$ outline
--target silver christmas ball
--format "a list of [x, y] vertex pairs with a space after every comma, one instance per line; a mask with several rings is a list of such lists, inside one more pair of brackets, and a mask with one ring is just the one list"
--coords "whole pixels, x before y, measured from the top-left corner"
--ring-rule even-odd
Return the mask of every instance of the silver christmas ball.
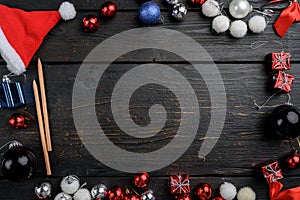
[[79, 179], [76, 175], [71, 175], [64, 177], [62, 180], [60, 185], [63, 192], [67, 194], [73, 194], [78, 190], [80, 186]]
[[155, 196], [152, 190], [148, 190], [144, 192], [141, 194], [141, 200], [156, 200]]
[[54, 199], [55, 200], [72, 200], [72, 197], [70, 195], [63, 192], [62, 192], [58, 194], [57, 194]]
[[52, 188], [51, 184], [47, 182], [42, 182], [44, 183], [41, 183], [36, 186], [34, 191], [35, 191], [36, 196], [40, 199], [45, 199], [51, 197]]
[[175, 5], [174, 6], [172, 12], [172, 16], [179, 21], [183, 21], [185, 18], [187, 14], [188, 10], [187, 11], [187, 6], [183, 3], [179, 3]]
[[231, 15], [231, 16], [237, 19], [241, 19], [245, 17], [252, 11], [252, 7], [247, 0], [232, 0], [229, 6], [229, 11]]
[[180, 3], [180, 0], [165, 0], [167, 4], [172, 5], [174, 5]]
[[95, 185], [91, 190], [91, 196], [96, 199], [98, 198], [102, 199], [100, 198], [105, 198], [107, 195], [107, 187], [103, 184], [97, 184], [99, 185]]

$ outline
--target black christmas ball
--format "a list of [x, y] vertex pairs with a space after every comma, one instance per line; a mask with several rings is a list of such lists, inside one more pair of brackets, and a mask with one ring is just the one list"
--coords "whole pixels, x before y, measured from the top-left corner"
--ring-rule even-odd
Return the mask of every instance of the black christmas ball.
[[272, 113], [270, 120], [270, 127], [272, 130], [272, 132], [277, 134], [281, 137], [285, 139], [293, 139], [299, 136], [300, 134], [300, 114], [297, 108], [293, 106], [289, 105], [279, 105], [281, 106], [276, 107]]
[[1, 168], [4, 175], [10, 180], [19, 182], [24, 181], [30, 178], [35, 170], [37, 165], [37, 161], [35, 156], [33, 152], [30, 150], [22, 146], [18, 146], [10, 149], [4, 154], [1, 164]]

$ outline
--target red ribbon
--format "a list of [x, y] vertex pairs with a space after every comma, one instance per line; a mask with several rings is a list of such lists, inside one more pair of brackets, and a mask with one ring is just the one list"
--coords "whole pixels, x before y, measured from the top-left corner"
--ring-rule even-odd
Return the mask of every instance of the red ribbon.
[[279, 182], [274, 182], [269, 185], [269, 190], [270, 199], [273, 200], [299, 200], [300, 198], [300, 186], [293, 188], [281, 191], [284, 185]]
[[[280, 37], [284, 37], [284, 36], [293, 23], [298, 22], [300, 21], [300, 8], [298, 3], [297, 0], [293, 0], [289, 6], [285, 9], [282, 12], [277, 20], [274, 25], [274, 27], [277, 33]], [[282, 1], [283, 0], [274, 0], [268, 3], [269, 4], [274, 3]]]

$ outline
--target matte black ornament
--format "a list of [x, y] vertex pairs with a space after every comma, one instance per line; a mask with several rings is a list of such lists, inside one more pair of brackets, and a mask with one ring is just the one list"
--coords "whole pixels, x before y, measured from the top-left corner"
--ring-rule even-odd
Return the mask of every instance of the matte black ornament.
[[35, 156], [33, 152], [30, 150], [24, 147], [19, 143], [16, 142], [11, 144], [9, 149], [4, 155], [1, 164], [1, 169], [4, 175], [10, 180], [19, 182], [24, 181], [30, 178], [35, 170], [37, 165], [37, 161]]
[[270, 126], [273, 132], [285, 139], [293, 139], [299, 136], [300, 134], [300, 114], [297, 108], [293, 106], [289, 105], [281, 105], [274, 109], [272, 113], [270, 120]]

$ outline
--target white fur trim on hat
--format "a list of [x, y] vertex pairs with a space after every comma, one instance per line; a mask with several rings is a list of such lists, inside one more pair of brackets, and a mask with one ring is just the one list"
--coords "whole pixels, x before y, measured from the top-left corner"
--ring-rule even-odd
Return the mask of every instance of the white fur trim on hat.
[[59, 10], [58, 10], [63, 20], [67, 21], [68, 20], [74, 19], [76, 15], [76, 11], [74, 5], [72, 3], [65, 1], [67, 2], [64, 2], [60, 5]]
[[18, 53], [15, 50], [10, 44], [7, 39], [0, 26], [0, 53], [3, 59], [6, 61], [8, 70], [11, 72], [16, 75], [20, 75], [26, 71], [26, 67]]

